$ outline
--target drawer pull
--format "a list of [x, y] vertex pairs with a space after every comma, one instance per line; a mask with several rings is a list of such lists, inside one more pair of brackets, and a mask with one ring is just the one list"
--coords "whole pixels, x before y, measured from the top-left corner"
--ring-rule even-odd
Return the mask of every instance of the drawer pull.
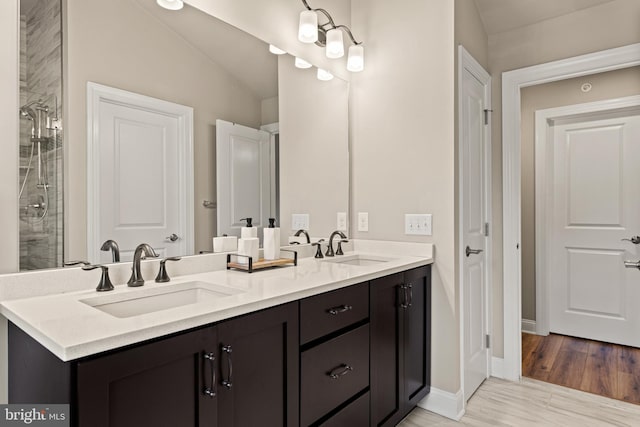
[[353, 306], [349, 305], [343, 305], [335, 307], [334, 307], [327, 310], [328, 314], [335, 315], [349, 311], [353, 309]]
[[228, 389], [232, 388], [233, 382], [233, 370], [232, 361], [231, 357], [232, 349], [231, 345], [221, 345], [221, 351], [227, 354], [228, 376], [226, 380], [223, 377], [221, 384]]
[[327, 374], [330, 378], [336, 380], [350, 372], [353, 371], [353, 367], [350, 366], [346, 364], [342, 364]]
[[216, 378], [215, 361], [215, 357], [213, 353], [209, 352], [203, 354], [203, 359], [209, 362], [211, 375], [210, 380], [209, 386], [205, 386], [203, 393], [206, 397], [212, 398], [216, 396]]

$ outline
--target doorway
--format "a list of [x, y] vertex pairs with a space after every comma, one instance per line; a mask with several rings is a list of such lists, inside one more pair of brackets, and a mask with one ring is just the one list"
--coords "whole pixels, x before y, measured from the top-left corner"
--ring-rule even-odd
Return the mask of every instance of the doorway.
[[521, 145], [520, 130], [521, 114], [520, 105], [522, 88], [569, 78], [596, 74], [602, 72], [636, 66], [640, 64], [640, 45], [637, 44], [520, 69], [504, 73], [502, 82], [503, 116], [503, 203], [503, 274], [504, 292], [503, 299], [504, 343], [503, 378], [516, 381], [520, 379], [522, 370], [521, 327], [522, 314], [521, 309], [521, 254], [520, 245], [522, 240], [521, 231], [521, 172], [520, 155]]

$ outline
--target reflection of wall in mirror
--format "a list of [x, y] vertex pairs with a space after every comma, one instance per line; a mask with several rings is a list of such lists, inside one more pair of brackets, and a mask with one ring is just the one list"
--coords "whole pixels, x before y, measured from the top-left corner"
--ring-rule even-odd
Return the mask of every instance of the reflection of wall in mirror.
[[[262, 101], [230, 75], [219, 65], [167, 27], [137, 3], [126, 0], [116, 0], [105, 2], [98, 0], [85, 0], [67, 3], [67, 66], [68, 110], [66, 127], [68, 149], [66, 154], [67, 214], [68, 237], [66, 244], [66, 258], [84, 258], [86, 245], [86, 147], [86, 111], [85, 106], [86, 82], [91, 81], [193, 107], [195, 112], [194, 128], [195, 150], [194, 174], [195, 226], [196, 231], [195, 251], [211, 250], [211, 238], [215, 233], [215, 210], [202, 208], [202, 200], [215, 200], [215, 131], [215, 119], [221, 118], [254, 127], [262, 125]], [[266, 115], [272, 120], [274, 113], [271, 109]]]
[[336, 227], [336, 212], [347, 212], [349, 203], [348, 109], [348, 82], [335, 78], [329, 82], [316, 79], [316, 69], [298, 69], [293, 66], [293, 57], [287, 55], [279, 58], [280, 124], [280, 193], [281, 227], [286, 234], [291, 230], [291, 213], [310, 213], [310, 232], [311, 236], [328, 237]]

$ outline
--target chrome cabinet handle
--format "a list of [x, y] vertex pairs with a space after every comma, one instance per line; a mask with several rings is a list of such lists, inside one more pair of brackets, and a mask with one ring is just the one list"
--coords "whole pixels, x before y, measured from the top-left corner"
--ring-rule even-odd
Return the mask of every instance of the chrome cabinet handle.
[[625, 268], [636, 268], [640, 269], [640, 260], [638, 261], [629, 261], [625, 260], [624, 262]]
[[177, 234], [173, 233], [171, 235], [166, 237], [165, 239], [169, 241], [174, 242], [178, 240], [179, 238], [179, 236]]
[[327, 375], [332, 379], [336, 380], [347, 374], [352, 371], [353, 371], [353, 367], [350, 366], [346, 364], [341, 364], [341, 365], [335, 368], [330, 372]]
[[227, 346], [222, 345], [221, 348], [222, 352], [226, 353], [227, 355], [228, 376], [226, 380], [222, 378], [221, 384], [228, 389], [232, 387], [233, 383], [232, 382], [232, 378], [233, 372], [231, 355], [232, 351], [232, 349], [231, 345], [227, 345]]
[[406, 287], [408, 291], [408, 297], [406, 305], [407, 305], [407, 308], [412, 306], [413, 294], [412, 288], [412, 284], [410, 282]]
[[209, 352], [203, 354], [203, 359], [209, 362], [211, 372], [209, 386], [205, 386], [203, 393], [206, 397], [212, 398], [216, 396], [216, 376], [215, 361], [215, 357], [213, 353]]
[[349, 311], [353, 309], [353, 306], [349, 305], [343, 305], [335, 307], [334, 307], [327, 310], [328, 313], [332, 315], [336, 315]]
[[468, 245], [465, 250], [465, 253], [468, 258], [471, 254], [479, 254], [484, 251], [481, 249], [471, 249]]
[[621, 239], [621, 241], [628, 241], [636, 245], [639, 244], [640, 244], [640, 236], [633, 236], [629, 239], [625, 238]]
[[408, 288], [406, 284], [402, 283], [402, 284], [397, 285], [398, 289], [402, 292], [402, 295], [400, 305], [401, 308], [405, 309], [409, 307], [407, 290]]

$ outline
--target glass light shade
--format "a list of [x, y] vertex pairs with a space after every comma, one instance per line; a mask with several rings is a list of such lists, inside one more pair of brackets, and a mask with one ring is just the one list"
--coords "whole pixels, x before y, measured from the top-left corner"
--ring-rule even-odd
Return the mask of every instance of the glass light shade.
[[332, 80], [334, 76], [328, 71], [320, 68], [318, 68], [317, 74], [317, 78], [322, 81], [327, 81]]
[[347, 70], [353, 72], [361, 72], [364, 68], [364, 50], [362, 45], [351, 45], [348, 51]]
[[279, 55], [285, 54], [287, 52], [271, 44], [269, 46], [269, 51], [274, 54]]
[[333, 59], [343, 57], [344, 53], [343, 35], [341, 29], [333, 29], [326, 32], [326, 56]]
[[184, 4], [182, 0], [156, 0], [157, 4], [162, 7], [169, 10], [179, 10], [183, 8]]
[[300, 58], [296, 57], [294, 63], [297, 68], [304, 69], [310, 68], [313, 65], [308, 62]]
[[315, 43], [318, 39], [318, 20], [317, 13], [312, 10], [306, 10], [300, 13], [299, 29], [298, 36], [299, 41], [306, 43]]

